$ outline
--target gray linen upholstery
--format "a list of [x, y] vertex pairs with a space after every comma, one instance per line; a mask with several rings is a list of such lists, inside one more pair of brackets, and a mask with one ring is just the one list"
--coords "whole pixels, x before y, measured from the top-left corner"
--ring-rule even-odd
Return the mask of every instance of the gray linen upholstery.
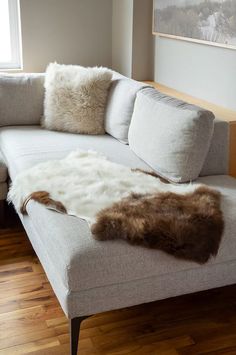
[[214, 128], [213, 121], [215, 116], [210, 112], [200, 108], [162, 94], [153, 88], [147, 88], [138, 92], [136, 99], [128, 136], [130, 148], [159, 174], [170, 181], [177, 182], [185, 182], [194, 180], [199, 176], [207, 155], [210, 145]]
[[[33, 245], [41, 261], [65, 312], [70, 318], [75, 316], [95, 313], [118, 308], [192, 292], [235, 283], [236, 279], [235, 269], [236, 263], [236, 222], [235, 218], [236, 210], [236, 180], [227, 176], [211, 176], [197, 179], [198, 181], [218, 189], [223, 195], [222, 205], [225, 221], [225, 231], [221, 246], [217, 257], [204, 265], [199, 265], [192, 262], [178, 260], [163, 252], [146, 249], [141, 247], [131, 246], [122, 241], [111, 241], [101, 242], [93, 240], [86, 222], [78, 218], [60, 214], [56, 212], [47, 210], [44, 206], [32, 201], [27, 206], [28, 216], [23, 216], [23, 222]], [[46, 224], [51, 228], [45, 228]]]
[[[36, 252], [39, 257], [64, 311], [70, 318], [133, 305], [182, 294], [235, 283], [236, 279], [235, 269], [236, 265], [235, 257], [236, 243], [235, 231], [236, 227], [235, 215], [236, 211], [236, 180], [227, 176], [215, 176], [197, 179], [220, 190], [224, 194], [222, 206], [225, 216], [226, 227], [221, 247], [218, 256], [203, 267], [191, 262], [177, 260], [161, 251], [154, 251], [138, 247], [130, 246], [122, 241], [97, 242], [93, 239], [86, 222], [75, 217], [60, 214], [48, 210], [43, 206], [32, 201], [27, 206], [28, 215], [21, 217], [27, 233]], [[38, 127], [10, 127], [0, 129], [0, 140], [4, 155], [9, 165], [10, 175], [12, 179], [21, 171], [41, 161], [63, 157], [72, 149], [81, 148], [87, 149], [92, 148], [104, 153], [112, 160], [132, 167], [147, 168], [145, 164], [131, 152], [128, 146], [120, 143], [109, 135], [101, 137], [93, 137], [46, 131]]]
[[7, 167], [5, 161], [3, 157], [3, 155], [0, 150], [0, 183], [5, 182], [6, 182], [7, 178]]
[[44, 87], [44, 74], [0, 74], [0, 126], [19, 125], [39, 124], [43, 111]]
[[132, 116], [137, 92], [149, 85], [128, 78], [114, 72], [111, 87], [110, 87], [105, 116], [105, 131], [117, 139], [124, 144], [128, 144], [128, 132]]

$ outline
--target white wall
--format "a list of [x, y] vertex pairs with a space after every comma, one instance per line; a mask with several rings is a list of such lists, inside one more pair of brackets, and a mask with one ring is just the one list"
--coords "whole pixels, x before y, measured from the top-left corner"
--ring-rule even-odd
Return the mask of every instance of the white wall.
[[145, 80], [152, 79], [153, 75], [153, 40], [151, 30], [152, 32], [152, 0], [113, 0], [112, 43], [112, 68], [117, 71], [129, 77], [131, 77], [137, 80]]
[[22, 30], [23, 62], [23, 70], [27, 72], [40, 72], [44, 71], [48, 63], [54, 61], [67, 64], [79, 64], [87, 66], [100, 65], [111, 67], [111, 40], [112, 0], [20, 0]]
[[133, 59], [132, 66], [132, 77], [138, 80], [153, 80], [153, 66], [154, 50], [153, 52], [154, 44], [154, 39], [152, 35], [152, 14], [153, 0], [134, 0], [133, 19], [133, 51], [132, 55]]
[[110, 66], [128, 76], [133, 77], [139, 80], [152, 79], [152, 70], [154, 65], [154, 80], [189, 94], [232, 109], [236, 111], [236, 50], [232, 50], [169, 39], [155, 37], [155, 55], [152, 54], [151, 16], [152, 0], [35, 0], [20, 0], [21, 8], [22, 37], [23, 45], [23, 70], [27, 72], [37, 72], [44, 71], [48, 63], [52, 61], [93, 66], [97, 65]]
[[126, 76], [131, 77], [132, 75], [132, 55], [133, 33], [133, 0], [113, 0], [112, 21], [112, 68]]
[[236, 110], [236, 50], [232, 50], [228, 49], [205, 45], [182, 41], [156, 37], [155, 44], [155, 73], [154, 77], [155, 81], [183, 92], [233, 110]]

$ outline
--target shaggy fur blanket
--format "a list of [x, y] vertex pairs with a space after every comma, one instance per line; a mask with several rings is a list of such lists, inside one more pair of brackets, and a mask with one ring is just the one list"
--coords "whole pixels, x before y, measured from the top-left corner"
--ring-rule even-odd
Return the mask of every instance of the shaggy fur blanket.
[[53, 160], [39, 164], [18, 175], [14, 181], [9, 191], [8, 200], [14, 203], [17, 210], [26, 213], [26, 206], [29, 200], [32, 199], [58, 211], [80, 217], [88, 221], [94, 238], [98, 240], [123, 239], [132, 244], [163, 250], [178, 257], [204, 263], [212, 256], [216, 255], [219, 247], [224, 225], [222, 213], [220, 207], [220, 193], [200, 184], [188, 184], [182, 185], [169, 184], [158, 178], [155, 174], [132, 169], [111, 162], [96, 152], [79, 150], [70, 154], [66, 158], [59, 160]]

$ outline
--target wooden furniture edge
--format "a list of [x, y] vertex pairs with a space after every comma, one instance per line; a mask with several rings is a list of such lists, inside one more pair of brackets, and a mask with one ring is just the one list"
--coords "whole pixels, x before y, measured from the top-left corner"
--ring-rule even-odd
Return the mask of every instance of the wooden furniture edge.
[[213, 112], [216, 117], [224, 121], [228, 122], [229, 126], [229, 175], [236, 177], [236, 112], [217, 105], [213, 104], [201, 99], [196, 98], [184, 93], [178, 91], [161, 84], [151, 81], [144, 81], [148, 84], [151, 85], [161, 92], [165, 94], [179, 99], [187, 102], [204, 108]]
[[229, 152], [230, 150], [229, 161], [229, 174], [234, 177], [236, 177], [236, 121], [234, 122], [230, 122], [230, 145]]

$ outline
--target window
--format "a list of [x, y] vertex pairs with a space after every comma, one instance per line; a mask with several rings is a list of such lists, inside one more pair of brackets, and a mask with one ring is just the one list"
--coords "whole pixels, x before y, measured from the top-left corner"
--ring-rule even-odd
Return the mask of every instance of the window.
[[20, 37], [19, 4], [18, 0], [0, 0], [0, 69], [21, 69], [21, 54]]

